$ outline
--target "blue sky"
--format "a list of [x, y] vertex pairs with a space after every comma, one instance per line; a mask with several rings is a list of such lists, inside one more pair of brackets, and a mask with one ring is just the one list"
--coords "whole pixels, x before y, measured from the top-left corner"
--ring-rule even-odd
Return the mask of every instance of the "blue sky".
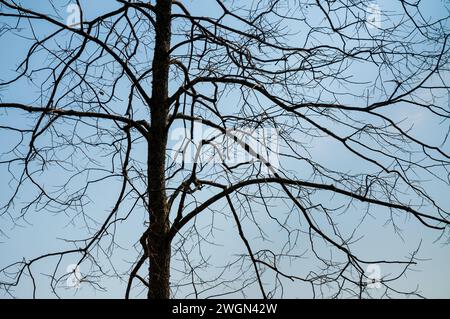
[[[394, 258], [405, 258], [420, 245], [419, 257], [422, 261], [397, 283], [396, 287], [407, 290], [418, 287], [425, 297], [450, 298], [450, 254], [444, 238], [437, 238], [441, 234], [425, 228], [413, 218], [400, 215], [395, 219], [403, 229], [401, 236], [394, 234], [392, 225], [386, 223], [390, 213], [384, 209], [372, 207], [371, 214], [359, 228], [359, 233], [366, 235], [353, 247], [363, 258], [374, 259], [379, 257]], [[0, 218], [0, 230], [5, 233], [0, 238], [0, 268], [23, 258], [28, 259], [43, 253], [74, 246], [61, 239], [73, 239], [86, 237], [87, 231], [76, 212], [54, 213], [46, 209], [40, 211], [37, 205], [24, 219], [14, 226], [6, 214]], [[222, 265], [238, 254], [245, 252], [245, 248], [239, 238], [232, 219], [225, 214], [227, 207], [226, 202], [219, 202], [213, 206], [217, 213], [206, 213], [197, 221], [199, 229], [207, 229], [213, 222], [216, 227], [213, 238], [215, 244], [204, 251], [212, 265]], [[107, 273], [112, 275], [114, 271], [125, 272], [138, 255], [138, 250], [133, 247], [145, 229], [145, 212], [142, 208], [137, 210], [124, 222], [119, 224], [116, 239], [117, 245], [114, 250], [113, 265], [108, 265], [104, 257], [99, 258], [104, 262]], [[413, 109], [406, 105], [401, 105], [389, 111], [390, 117], [401, 120], [405, 128], [413, 125], [414, 136], [430, 142], [443, 141], [449, 122], [442, 123], [418, 109]], [[324, 137], [312, 140], [306, 139], [304, 143], [310, 147], [311, 155], [316, 161], [331, 168], [359, 172], [371, 169], [348, 154], [344, 149], [329, 138]], [[91, 218], [101, 221], [111, 208], [119, 190], [119, 180], [112, 178], [99, 183], [91, 188], [86, 208]], [[7, 35], [0, 36], [0, 43], [9, 43], [0, 50], [0, 80], [11, 79], [18, 62], [23, 58], [31, 42], [17, 36]], [[98, 282], [105, 290], [96, 290], [86, 283], [82, 283], [79, 289], [68, 287], [61, 289], [60, 295], [64, 297], [77, 297], [123, 298], [126, 282], [105, 276]], [[262, 206], [255, 208], [264, 230], [272, 236], [273, 241], [269, 243], [256, 241], [258, 233], [248, 218], [243, 222], [249, 238], [256, 238], [254, 248], [281, 247], [285, 234], [265, 216]], [[40, 89], [29, 81], [23, 81], [0, 91], [0, 100], [33, 103]], [[365, 206], [355, 203], [344, 215], [337, 217], [344, 232], [351, 232], [358, 223]], [[2, 112], [0, 114], [0, 125], [27, 127], [33, 123], [33, 118], [22, 112]], [[114, 8], [116, 1], [87, 0], [81, 1], [88, 19]], [[426, 181], [425, 184], [438, 202], [444, 207], [450, 207], [449, 189], [434, 181]], [[186, 5], [199, 15], [215, 15], [219, 11], [212, 1], [186, 1]], [[284, 297], [311, 297], [309, 286], [285, 281]], [[38, 178], [48, 187], [60, 184], [62, 171], [54, 165]], [[284, 265], [286, 270], [305, 274], [317, 266], [312, 258]], [[0, 169], [1, 188], [0, 199], [2, 204], [13, 189], [8, 184], [11, 178], [6, 166], [2, 165]], [[423, 8], [424, 15], [436, 18], [445, 14], [443, 1], [429, 1]], [[307, 166], [284, 158], [283, 165], [302, 177], [308, 175]], [[10, 208], [10, 214], [19, 214], [20, 207], [35, 190], [28, 185], [22, 191], [16, 205]], [[9, 149], [17, 139], [15, 133], [1, 131], [0, 137], [0, 150]], [[58, 260], [49, 259], [32, 266], [34, 273], [50, 273]], [[346, 203], [341, 197], [322, 193], [317, 196], [317, 200], [336, 207]], [[46, 276], [39, 276], [37, 296], [53, 298]], [[369, 67], [362, 65], [349, 70], [361, 80], [371, 80], [374, 75]], [[31, 282], [27, 277], [15, 290], [14, 294], [19, 297], [31, 297]], [[25, 1], [21, 3], [41, 12], [49, 10], [48, 1]], [[274, 213], [288, 216], [289, 206], [279, 200], [272, 203]], [[395, 1], [377, 1], [381, 10], [394, 11], [399, 5]], [[74, 256], [62, 259], [60, 269], [61, 275], [69, 265], [78, 262]], [[222, 100], [225, 105], [240, 105], [239, 96], [231, 94]], [[67, 1], [58, 2], [61, 22], [67, 18]], [[146, 153], [140, 144], [133, 152], [137, 159], [143, 159]], [[81, 131], [81, 138], [90, 138], [94, 131], [86, 125]], [[117, 94], [125, 99], [127, 94], [127, 83], [121, 83]], [[180, 287], [176, 296], [190, 296], [191, 287]], [[257, 286], [252, 284], [247, 290], [248, 296], [259, 297]], [[173, 261], [173, 277], [177, 279], [180, 254]], [[57, 124], [62, 133], [71, 128], [71, 121]], [[220, 271], [214, 267], [198, 271], [211, 276]], [[90, 165], [80, 153], [75, 155], [80, 166]], [[98, 166], [110, 167], [110, 158], [100, 158]], [[36, 22], [37, 30], [46, 33], [53, 29]], [[195, 261], [201, 260], [198, 251], [194, 250], [188, 257]], [[87, 274], [91, 271], [89, 264], [81, 264], [81, 272]], [[384, 265], [381, 269], [383, 277], [394, 270]], [[448, 95], [443, 94], [440, 103], [448, 108]], [[125, 215], [132, 202], [126, 202], [120, 213]], [[145, 297], [145, 292], [138, 290], [134, 292], [134, 297]], [[300, 241], [298, 252], [304, 251], [308, 248]], [[35, 60], [34, 67], [46, 62], [41, 53], [42, 62]], [[232, 280], [235, 270], [223, 276]], [[448, 140], [442, 148], [449, 152], [450, 144]], [[0, 291], [0, 297], [8, 298], [9, 296]], [[95, 150], [91, 149], [90, 156], [96, 156]], [[304, 136], [298, 135], [295, 139], [302, 140]], [[64, 155], [65, 150], [61, 148], [59, 155]], [[111, 103], [119, 108], [120, 102]], [[170, 139], [169, 145], [178, 142]], [[39, 143], [45, 144], [46, 136]], [[292, 29], [299, 27], [293, 22]], [[300, 33], [297, 42], [304, 36]], [[358, 103], [348, 98], [349, 103]], [[241, 294], [231, 294], [232, 298]], [[92, 45], [91, 52], [97, 49]], [[22, 35], [30, 31], [25, 29]]]

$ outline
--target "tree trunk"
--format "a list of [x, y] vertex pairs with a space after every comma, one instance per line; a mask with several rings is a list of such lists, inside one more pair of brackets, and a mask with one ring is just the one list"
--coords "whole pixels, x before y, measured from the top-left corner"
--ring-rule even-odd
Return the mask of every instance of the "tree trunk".
[[167, 137], [168, 98], [168, 80], [170, 59], [169, 55], [171, 32], [171, 0], [158, 0], [156, 6], [156, 32], [154, 53], [152, 69], [153, 73], [151, 108], [151, 129], [149, 138], [148, 153], [148, 183], [150, 231], [147, 240], [149, 259], [149, 285], [148, 298], [155, 299], [166, 299], [170, 297], [170, 285], [169, 287], [171, 249], [167, 234], [169, 229], [168, 208], [165, 187], [165, 160]]

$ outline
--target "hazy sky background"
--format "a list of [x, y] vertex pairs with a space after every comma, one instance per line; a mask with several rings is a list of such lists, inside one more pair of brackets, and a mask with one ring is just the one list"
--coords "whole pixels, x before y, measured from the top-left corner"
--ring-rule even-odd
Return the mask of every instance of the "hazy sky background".
[[[450, 298], [450, 251], [444, 239], [439, 239], [436, 232], [426, 228], [415, 219], [405, 216], [397, 218], [403, 229], [402, 238], [392, 232], [392, 226], [384, 225], [389, 216], [386, 210], [372, 207], [372, 215], [377, 217], [370, 218], [363, 223], [359, 233], [367, 235], [355, 247], [355, 251], [370, 260], [380, 256], [387, 258], [405, 258], [420, 245], [418, 257], [423, 260], [395, 286], [407, 290], [420, 286], [420, 293], [427, 297]], [[23, 258], [29, 259], [45, 252], [58, 251], [71, 246], [60, 238], [77, 239], [86, 235], [85, 230], [78, 224], [70, 224], [71, 215], [41, 211], [37, 211], [13, 227], [7, 215], [0, 217], [0, 229], [5, 232], [0, 238], [0, 268]], [[136, 258], [138, 252], [132, 248], [144, 230], [145, 211], [138, 211], [131, 216], [126, 223], [120, 223], [116, 239], [120, 246], [115, 249], [114, 266], [122, 271], [126, 270]], [[215, 236], [217, 246], [206, 251], [211, 254], [211, 263], [223, 264], [231, 255], [244, 252], [245, 248], [239, 238], [232, 220], [216, 215], [215, 224], [222, 226]], [[414, 133], [426, 141], [442, 141], [447, 123], [439, 123], [417, 110], [413, 112], [405, 107], [398, 106], [395, 117], [406, 119], [403, 125], [414, 122]], [[325, 138], [314, 141], [314, 147], [311, 151], [312, 157], [324, 164], [357, 171], [366, 169], [356, 162], [337, 144]], [[13, 69], [24, 56], [30, 42], [16, 36], [2, 35], [2, 43], [7, 39], [8, 46], [0, 48], [0, 80], [10, 79], [13, 74]], [[123, 298], [126, 282], [105, 278], [99, 283], [106, 291], [96, 291], [83, 282], [78, 290], [70, 286], [61, 292], [61, 296], [83, 298], [89, 297], [110, 298]], [[90, 197], [93, 201], [89, 208], [90, 212], [98, 212], [98, 221], [109, 211], [117, 195], [118, 181], [109, 180], [92, 187]], [[31, 84], [23, 81], [13, 89], [0, 90], [1, 101], [19, 101], [31, 103], [37, 91]], [[115, 0], [83, 0], [82, 5], [88, 19], [115, 7]], [[25, 127], [31, 122], [23, 112], [6, 112], [0, 111], [0, 125], [18, 125]], [[212, 1], [185, 1], [193, 11], [205, 15], [215, 15], [218, 11]], [[301, 283], [290, 284], [286, 281], [285, 297], [311, 297], [309, 286]], [[355, 205], [345, 216], [341, 216], [339, 220], [343, 229], [350, 229], [357, 222], [364, 205]], [[0, 168], [0, 196], [1, 204], [12, 193], [8, 184], [10, 176], [3, 164]], [[435, 184], [429, 184], [431, 192], [443, 207], [450, 207], [448, 189]], [[427, 1], [423, 7], [425, 15], [436, 17], [443, 14], [443, 1]], [[49, 259], [32, 266], [35, 273], [48, 273], [52, 271], [57, 260]], [[31, 298], [31, 284], [27, 277], [14, 291], [17, 297]], [[13, 133], [0, 131], [0, 151], [9, 146], [18, 138]], [[22, 0], [22, 4], [43, 12], [48, 9], [48, 1]], [[43, 276], [39, 281], [37, 296], [54, 298]], [[58, 184], [59, 178], [56, 170], [43, 176], [46, 185]], [[283, 234], [268, 222], [266, 230], [272, 231], [273, 244], [276, 248], [277, 237]], [[78, 261], [73, 255], [62, 260], [60, 269], [65, 269]], [[308, 273], [308, 264], [313, 270], [315, 261], [311, 260], [290, 267], [305, 267], [300, 272]], [[342, 199], [324, 194], [322, 200], [337, 206]], [[67, 1], [55, 1], [61, 9], [61, 18], [66, 18]], [[392, 10], [393, 1], [378, 1], [381, 10]], [[251, 297], [260, 297], [257, 286], [253, 286], [247, 291]], [[303, 168], [285, 160], [282, 165], [299, 171]], [[286, 207], [281, 204], [273, 209], [282, 215], [287, 213]], [[205, 216], [199, 221], [200, 226], [209, 224], [211, 216]], [[219, 210], [226, 208], [226, 203], [221, 201], [214, 206]], [[230, 96], [228, 102], [231, 106], [238, 101], [237, 97]], [[249, 239], [257, 233], [247, 225]], [[382, 276], [388, 275], [391, 269], [381, 267]], [[89, 273], [88, 269], [82, 263], [80, 272]], [[450, 151], [450, 143], [444, 145], [444, 151]], [[4, 292], [0, 290], [0, 297], [9, 298]], [[189, 287], [180, 290], [180, 295], [184, 294]], [[177, 267], [178, 260], [174, 260], [173, 268]], [[41, 25], [39, 30], [44, 31], [46, 27]], [[178, 141], [170, 140], [170, 146]], [[228, 297], [240, 297], [237, 293]], [[145, 293], [134, 296], [145, 297]], [[21, 209], [18, 204], [13, 209]], [[177, 276], [176, 269], [172, 275]]]

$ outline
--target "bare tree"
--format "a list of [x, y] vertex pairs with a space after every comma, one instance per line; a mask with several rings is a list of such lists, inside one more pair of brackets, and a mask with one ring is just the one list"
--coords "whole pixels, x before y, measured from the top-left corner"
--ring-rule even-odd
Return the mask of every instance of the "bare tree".
[[[408, 257], [388, 258], [357, 249], [361, 238], [377, 236], [361, 226], [383, 218], [400, 237], [403, 223], [420, 224], [420, 232], [432, 232], [446, 240], [450, 222], [449, 213], [434, 190], [450, 191], [449, 121], [449, 8], [441, 1], [433, 2], [443, 10], [426, 12], [430, 2], [400, 0], [378, 5], [366, 0], [319, 0], [201, 1], [163, 0], [151, 1], [123, 0], [109, 1], [99, 12], [92, 9], [96, 2], [76, 0], [71, 6], [72, 21], [66, 17], [67, 2], [0, 0], [0, 47], [13, 46], [21, 61], [16, 65], [11, 57], [1, 62], [9, 71], [0, 75], [1, 134], [9, 140], [1, 146], [2, 200], [1, 213], [4, 225], [22, 226], [30, 214], [64, 216], [86, 236], [76, 239], [68, 233], [60, 249], [20, 260], [1, 269], [0, 287], [10, 295], [22, 281], [30, 281], [36, 298], [38, 276], [49, 278], [50, 290], [58, 297], [61, 282], [69, 276], [64, 267], [67, 258], [77, 257], [77, 264], [89, 264], [90, 270], [79, 279], [101, 289], [99, 279], [113, 277], [123, 280], [124, 295], [128, 298], [144, 290], [150, 298], [226, 296], [237, 292], [247, 296], [257, 287], [262, 298], [282, 297], [287, 284], [311, 289], [312, 297], [369, 297], [366, 268], [373, 263], [389, 268], [390, 274], [375, 280], [387, 297], [402, 293], [419, 295], [419, 291], [403, 291], [394, 285], [416, 261], [417, 249]], [[230, 241], [238, 237], [241, 243], [224, 265], [215, 263], [211, 253], [226, 255], [215, 239], [222, 228]], [[434, 139], [421, 137], [408, 119], [415, 114], [431, 119]], [[136, 259], [126, 272], [116, 269], [120, 249], [128, 250]], [[116, 238], [124, 232], [123, 225], [130, 225], [127, 236], [134, 238], [136, 255], [131, 247], [121, 247]], [[318, 147], [334, 149], [331, 162], [315, 155]], [[32, 272], [42, 261], [53, 267], [46, 275]], [[100, 212], [96, 203], [104, 199], [111, 207]], [[11, 230], [4, 227], [0, 230], [5, 237]]]

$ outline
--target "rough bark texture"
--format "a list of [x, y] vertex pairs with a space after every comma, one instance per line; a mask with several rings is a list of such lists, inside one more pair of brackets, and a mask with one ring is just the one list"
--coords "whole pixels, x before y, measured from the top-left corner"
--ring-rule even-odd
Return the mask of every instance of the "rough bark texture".
[[149, 287], [148, 298], [155, 299], [165, 299], [170, 297], [169, 279], [170, 275], [170, 258], [171, 254], [170, 245], [167, 234], [169, 229], [168, 211], [165, 187], [165, 158], [167, 138], [166, 126], [168, 113], [168, 76], [170, 59], [169, 55], [171, 31], [171, 0], [158, 0], [156, 6], [157, 13], [156, 20], [156, 34], [153, 64], [152, 100], [151, 107], [151, 128], [148, 155], [148, 178], [150, 229], [148, 238], [149, 270]]

